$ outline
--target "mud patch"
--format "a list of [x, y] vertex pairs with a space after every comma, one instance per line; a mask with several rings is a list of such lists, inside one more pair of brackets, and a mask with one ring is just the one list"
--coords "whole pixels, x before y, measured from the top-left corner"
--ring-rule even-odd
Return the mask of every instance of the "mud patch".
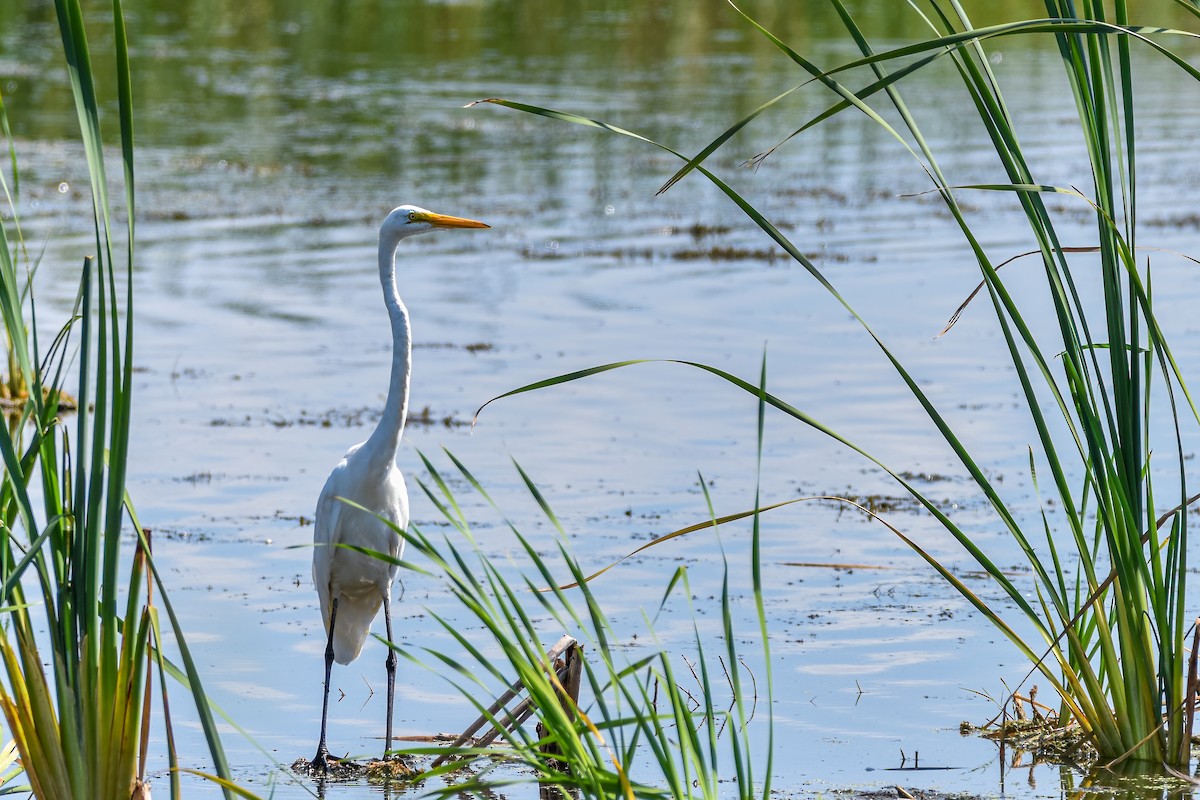
[[[730, 246], [714, 245], [710, 247], [691, 248], [662, 252], [650, 247], [617, 249], [588, 254], [610, 258], [622, 262], [655, 261], [663, 259], [686, 262], [697, 261], [722, 262], [734, 262], [755, 261], [769, 264], [793, 262], [792, 257], [780, 248], [745, 248]], [[579, 253], [556, 249], [546, 250], [526, 248], [520, 252], [521, 257], [530, 260], [567, 260], [578, 257]], [[852, 260], [848, 254], [829, 251], [810, 251], [802, 254], [807, 260], [815, 262], [848, 263]], [[872, 262], [876, 260], [873, 255], [858, 260]]]
[[1192, 213], [1180, 214], [1151, 218], [1143, 221], [1143, 224], [1151, 227], [1179, 229], [1195, 229], [1200, 228], [1200, 214]]
[[[340, 428], [357, 428], [376, 424], [381, 417], [381, 407], [362, 407], [353, 409], [332, 409], [321, 412], [300, 411], [298, 415], [285, 417], [269, 413], [258, 416], [247, 414], [240, 418], [219, 417], [211, 419], [209, 423], [210, 427], [245, 427], [270, 426], [278, 428], [305, 427]], [[452, 413], [435, 413], [429, 405], [420, 410], [409, 413], [406, 425], [426, 428], [438, 426], [448, 429], [470, 428], [471, 420], [456, 416]]]
[[907, 789], [901, 786], [897, 785], [890, 788], [866, 790], [856, 789], [836, 789], [829, 792], [832, 796], [846, 800], [906, 800], [979, 800], [979, 796], [966, 793], [948, 793], [929, 790]]
[[959, 731], [965, 735], [976, 733], [1005, 747], [1030, 755], [1035, 763], [1050, 763], [1081, 768], [1094, 764], [1098, 757], [1098, 753], [1090, 735], [1075, 724], [1062, 726], [1052, 717], [1038, 717], [1030, 719], [1008, 719], [998, 726], [976, 728], [965, 721]]
[[461, 349], [473, 354], [492, 351], [496, 349], [494, 344], [486, 342], [475, 342], [462, 345], [446, 342], [428, 342], [424, 343], [415, 343], [412, 349], [424, 349], [447, 350]]
[[410, 757], [394, 756], [385, 760], [374, 760], [360, 763], [327, 755], [325, 770], [315, 766], [309, 758], [299, 758], [290, 766], [294, 773], [320, 781], [347, 782], [366, 780], [372, 782], [383, 783], [395, 781], [412, 782], [420, 780], [424, 773]]
[[[862, 495], [846, 492], [837, 495], [838, 499], [831, 498], [821, 502], [839, 509], [839, 514], [847, 510], [848, 506], [843, 500], [854, 504], [874, 514], [885, 515], [900, 512], [915, 514], [923, 511], [924, 507], [920, 502], [910, 495], [894, 495], [872, 494]], [[948, 501], [943, 500], [940, 505], [949, 505]]]

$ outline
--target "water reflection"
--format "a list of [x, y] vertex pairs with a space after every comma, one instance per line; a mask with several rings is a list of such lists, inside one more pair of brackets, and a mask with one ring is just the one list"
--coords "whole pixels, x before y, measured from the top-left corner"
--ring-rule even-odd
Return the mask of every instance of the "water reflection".
[[1081, 776], [1072, 771], [1064, 769], [1060, 775], [1065, 796], [1071, 800], [1081, 800], [1101, 792], [1111, 792], [1129, 800], [1191, 800], [1195, 790], [1195, 780], [1186, 776], [1175, 778], [1163, 777], [1161, 765], [1141, 762], [1128, 761], [1116, 766], [1096, 768]]
[[[1070, 756], [1055, 743], [1053, 755], [1012, 744], [1005, 738], [997, 738], [998, 791], [1000, 795], [1045, 790], [1069, 800], [1081, 800], [1101, 794], [1115, 794], [1127, 800], [1191, 800], [1198, 782], [1196, 777], [1172, 770], [1166, 775], [1161, 764], [1129, 760], [1117, 764], [1085, 766], [1071, 762]], [[1056, 735], [1048, 731], [1051, 740]]]

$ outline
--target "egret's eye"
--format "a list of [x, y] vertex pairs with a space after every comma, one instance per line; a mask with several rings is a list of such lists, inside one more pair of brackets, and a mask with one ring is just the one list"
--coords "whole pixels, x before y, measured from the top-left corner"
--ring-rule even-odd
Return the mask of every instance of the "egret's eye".
[[414, 211], [410, 211], [408, 214], [408, 218], [411, 223], [417, 220], [417, 213]]

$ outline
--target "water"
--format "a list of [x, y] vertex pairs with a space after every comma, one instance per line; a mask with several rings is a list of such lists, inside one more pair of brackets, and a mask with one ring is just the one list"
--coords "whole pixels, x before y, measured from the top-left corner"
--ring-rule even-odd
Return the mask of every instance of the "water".
[[[709, 363], [755, 381], [765, 351], [770, 389], [900, 469], [933, 477], [918, 482], [1006, 565], [1021, 563], [907, 391], [856, 322], [801, 269], [791, 264], [719, 193], [694, 175], [660, 199], [653, 196], [678, 163], [646, 145], [469, 101], [496, 95], [574, 111], [632, 128], [689, 153], [801, 76], [722, 4], [588, 2], [567, 13], [554, 3], [395, 2], [382, 4], [147, 3], [128, 9], [138, 107], [137, 400], [130, 487], [166, 572], [208, 690], [254, 742], [230, 728], [225, 743], [239, 781], [278, 798], [308, 797], [307, 787], [271, 771], [315, 749], [324, 643], [309, 575], [312, 505], [331, 465], [371, 430], [385, 393], [390, 343], [374, 265], [376, 226], [390, 207], [406, 201], [489, 221], [492, 231], [435, 235], [403, 244], [400, 287], [412, 311], [416, 345], [412, 405], [446, 424], [410, 425], [401, 466], [421, 477], [420, 449], [447, 470], [446, 446], [470, 467], [521, 529], [550, 548], [554, 537], [510, 463], [515, 458], [543, 488], [585, 566], [603, 567], [650, 538], [707, 517], [697, 475], [708, 481], [719, 515], [750, 508], [755, 485], [756, 409], [752, 398], [683, 365], [644, 365], [496, 403], [469, 429], [474, 410], [493, 395], [551, 375], [628, 358], [680, 358]], [[1021, 658], [887, 530], [846, 509], [813, 501], [768, 514], [764, 530], [778, 734], [777, 787], [792, 795], [900, 783], [908, 787], [1036, 797], [1065, 791], [1055, 767], [1005, 775], [992, 743], [958, 736], [958, 722], [989, 720], [997, 697], [1028, 670]], [[950, 336], [932, 338], [979, 279], [964, 242], [933, 200], [917, 163], [868, 120], [849, 114], [786, 145], [756, 173], [736, 167], [833, 101], [808, 90], [732, 141], [712, 163], [791, 235], [898, 354], [1025, 515], [1035, 514], [1025, 447], [1033, 438], [986, 305], [975, 304]], [[44, 318], [69, 312], [79, 259], [91, 246], [87, 202], [50, 7], [6, 1], [0, 4], [0, 80], [23, 166], [24, 225], [31, 244], [46, 244], [39, 297]], [[1200, 253], [1186, 198], [1199, 169], [1179, 156], [1200, 105], [1176, 69], [1140, 59], [1142, 216], [1155, 247]], [[995, 63], [1044, 182], [1086, 186], [1087, 176], [1054, 54], [1018, 42], [997, 44]], [[897, 499], [902, 491], [863, 459], [779, 414], [768, 418], [761, 484], [767, 501], [822, 493]], [[646, 635], [640, 610], [657, 608], [662, 583], [681, 562], [689, 567], [701, 631], [715, 633], [721, 564], [713, 537], [690, 536], [613, 570], [594, 587], [625, 646]], [[913, 84], [910, 98], [953, 181], [964, 184], [997, 179], [953, 74], [942, 68]], [[335, 672], [330, 744], [336, 752], [374, 753], [382, 727], [383, 650]], [[460, 730], [475, 713], [440, 677], [402, 662], [396, 721], [401, 735]], [[1193, 264], [1156, 254], [1158, 306], [1186, 375], [1196, 374]], [[822, 64], [851, 55], [827, 9], [780, 3], [755, 10], [774, 31]], [[396, 614], [401, 644], [451, 647], [429, 612], [454, 613], [438, 580], [409, 577]], [[978, 235], [998, 260], [1030, 248], [1008, 198], [966, 194]], [[924, 516], [904, 504], [888, 517], [945, 562], [966, 571], [970, 561]], [[753, 636], [746, 575], [747, 526], [721, 534], [735, 575], [739, 622]], [[882, 42], [910, 41], [922, 31], [879, 1], [860, 11]], [[475, 501], [467, 507], [490, 557], [518, 558], [496, 515]], [[690, 653], [692, 614], [675, 602], [655, 627], [666, 644]], [[198, 729], [180, 699], [173, 704], [186, 765], [206, 768]], [[1012, 288], [1036, 310], [1042, 302], [1034, 264], [1007, 266]], [[1091, 242], [1079, 205], [1059, 200], [1070, 244]], [[427, 530], [441, 524], [437, 510], [414, 490], [414, 521]], [[895, 773], [902, 752], [951, 771]], [[1034, 16], [1037, 6], [1010, 3], [985, 13]], [[328, 797], [371, 797], [374, 789], [332, 786]], [[189, 778], [188, 797], [217, 796], [205, 782]], [[880, 570], [792, 566], [813, 562], [878, 566]]]

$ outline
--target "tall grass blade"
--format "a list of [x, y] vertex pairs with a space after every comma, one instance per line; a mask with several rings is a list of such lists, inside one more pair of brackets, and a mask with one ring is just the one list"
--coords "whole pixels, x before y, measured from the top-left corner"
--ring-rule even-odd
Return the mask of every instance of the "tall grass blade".
[[[0, 223], [0, 314], [8, 337], [10, 369], [28, 380], [28, 399], [15, 421], [0, 427], [0, 455], [5, 469], [0, 484], [0, 579], [13, 636], [0, 640], [9, 680], [0, 697], [22, 759], [36, 796], [126, 800], [144, 775], [150, 736], [151, 671], [157, 663], [161, 676], [167, 663], [156, 645], [162, 638], [155, 608], [141, 590], [149, 566], [159, 587], [159, 600], [168, 610], [217, 770], [227, 778], [229, 772], [198, 676], [144, 537], [131, 560], [121, 547], [123, 527], [129, 522], [141, 533], [126, 491], [132, 406], [133, 276], [136, 213], [132, 78], [121, 0], [112, 3], [116, 84], [126, 220], [122, 269], [118, 258], [101, 129], [101, 109], [82, 8], [77, 0], [55, 0], [54, 9], [89, 175], [96, 253], [83, 260], [77, 309], [55, 338], [44, 360], [39, 353], [32, 269], [22, 283], [5, 226]], [[66, 341], [78, 334], [78, 403], [73, 442], [59, 416], [58, 400], [66, 370]], [[32, 634], [31, 605], [23, 599], [27, 585], [41, 593], [48, 651], [43, 656]], [[169, 763], [177, 764], [165, 690], [163, 696]], [[32, 503], [29, 482], [39, 476], [43, 523]], [[16, 156], [5, 113], [0, 112], [17, 186]], [[15, 521], [24, 529], [24, 544], [12, 536]], [[177, 777], [172, 774], [172, 796], [182, 795]], [[26, 304], [34, 334], [26, 335]], [[15, 194], [4, 191], [15, 213]]]
[[[1187, 726], [1181, 715], [1190, 695], [1183, 678], [1187, 515], [1155, 511], [1152, 465], [1152, 379], [1163, 386], [1170, 426], [1169, 449], [1178, 477], [1177, 511], [1189, 503], [1180, 397], [1198, 424], [1200, 414], [1153, 310], [1149, 264], [1138, 265], [1136, 114], [1133, 48], [1138, 47], [1200, 81], [1200, 70], [1160, 41], [1172, 37], [1196, 40], [1194, 31], [1132, 24], [1126, 0], [1115, 0], [1111, 12], [1101, 0], [1083, 0], [1081, 14], [1068, 0], [1045, 0], [1046, 17], [975, 28], [959, 0], [911, 4], [933, 33], [925, 40], [877, 51], [841, 0], [830, 1], [861, 56], [824, 71], [739, 9], [737, 13], [810, 78], [741, 118], [692, 158], [634, 132], [583, 116], [496, 98], [487, 102], [640, 140], [679, 157], [684, 163], [663, 189], [694, 171], [704, 175], [851, 314], [886, 358], [971, 478], [997, 521], [1029, 561], [1037, 599], [1031, 603], [976, 542], [890, 466], [765, 389], [765, 373], [757, 386], [720, 369], [693, 362], [679, 362], [711, 373], [756, 397], [761, 414], [769, 405], [868, 457], [902, 485], [998, 584], [1036, 638], [1048, 644], [1045, 656], [926, 550], [898, 530], [891, 529], [1016, 646], [1060, 693], [1069, 718], [1093, 733], [1105, 757], [1182, 765], [1189, 759]], [[973, 252], [1036, 434], [1032, 471], [1047, 469], [1064, 528], [1056, 533], [1043, 514], [1034, 538], [909, 370], [827, 278], [749, 201], [703, 165], [714, 153], [783, 98], [814, 81], [837, 93], [842, 99], [788, 139], [854, 106], [901, 144], [927, 176]], [[1010, 193], [1020, 206], [1041, 262], [1056, 333], [1038, 337], [957, 203], [957, 187], [947, 177], [899, 88], [934, 62], [946, 60], [952, 65], [996, 155], [1003, 177], [966, 188]], [[1056, 47], [1072, 93], [1089, 163], [1090, 191], [1056, 188], [1036, 179], [984, 45], [1016, 36]], [[1083, 197], [1094, 214], [1099, 271], [1100, 302], [1088, 301], [1068, 255], [1085, 249], [1064, 247], [1042, 195], [1060, 192]], [[510, 391], [501, 398], [553, 386], [641, 362], [626, 361], [561, 375]], [[875, 79], [856, 93], [839, 76], [857, 69], [870, 69]], [[883, 94], [901, 121], [891, 124], [864, 100]], [[1069, 541], [1081, 569], [1070, 581], [1060, 550]], [[1173, 521], [1160, 540], [1164, 518]]]

